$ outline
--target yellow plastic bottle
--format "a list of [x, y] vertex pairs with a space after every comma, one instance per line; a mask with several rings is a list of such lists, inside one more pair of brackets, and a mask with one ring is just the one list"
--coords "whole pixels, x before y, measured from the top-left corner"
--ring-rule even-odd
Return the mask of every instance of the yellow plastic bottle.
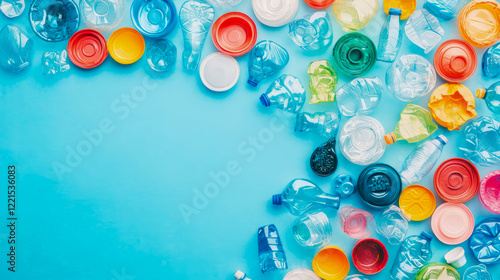
[[401, 9], [402, 13], [401, 16], [401, 20], [405, 20], [409, 18], [411, 14], [415, 11], [416, 7], [416, 0], [384, 0], [383, 3], [383, 7], [386, 14], [389, 14], [389, 10], [390, 8], [394, 8]]
[[495, 44], [500, 38], [500, 3], [495, 0], [474, 0], [465, 6], [460, 12], [458, 20], [458, 27], [462, 36], [467, 42], [476, 47], [489, 47]]
[[377, 12], [379, 8], [378, 0], [336, 0], [332, 7], [334, 15], [336, 19], [342, 27], [345, 32], [354, 32], [359, 30], [363, 28], [373, 19]]

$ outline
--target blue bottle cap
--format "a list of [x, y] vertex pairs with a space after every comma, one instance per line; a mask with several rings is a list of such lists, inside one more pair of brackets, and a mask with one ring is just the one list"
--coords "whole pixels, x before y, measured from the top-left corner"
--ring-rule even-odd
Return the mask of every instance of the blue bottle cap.
[[281, 195], [282, 194], [276, 194], [278, 195], [273, 195], [272, 198], [272, 203], [275, 205], [281, 205], [282, 200]]
[[422, 231], [421, 234], [421, 236], [429, 240], [429, 241], [433, 239], [433, 236], [430, 234], [424, 231]]
[[389, 15], [397, 15], [401, 16], [402, 12], [402, 10], [400, 9], [394, 8], [390, 8], [389, 11]]
[[260, 96], [260, 100], [262, 104], [266, 107], [269, 107], [270, 105], [270, 101], [268, 96], [266, 95], [268, 94], [263, 94]]
[[363, 170], [359, 176], [357, 185], [361, 198], [368, 204], [375, 207], [384, 207], [393, 204], [401, 194], [402, 188], [401, 178], [396, 170], [390, 166], [385, 164], [372, 164]]

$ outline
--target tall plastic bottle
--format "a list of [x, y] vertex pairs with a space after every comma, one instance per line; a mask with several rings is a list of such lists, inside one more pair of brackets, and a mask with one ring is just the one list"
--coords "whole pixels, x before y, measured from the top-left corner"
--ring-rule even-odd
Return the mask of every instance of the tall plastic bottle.
[[295, 77], [290, 75], [285, 74], [273, 82], [265, 93], [261, 95], [260, 100], [262, 104], [266, 107], [270, 106], [289, 112], [293, 113], [297, 113], [302, 107], [305, 101], [306, 95], [305, 90], [299, 80]]
[[283, 249], [281, 241], [276, 227], [273, 223], [269, 225], [258, 228], [258, 250], [260, 267], [262, 272], [264, 273], [276, 270], [287, 269], [287, 263], [285, 253]]
[[401, 19], [402, 10], [394, 8], [389, 8], [389, 15], [386, 22], [382, 28], [380, 33], [377, 54], [377, 60], [391, 63], [395, 61], [397, 57], [402, 43], [403, 37], [403, 23]]
[[289, 54], [282, 46], [272, 41], [265, 40], [256, 44], [250, 53], [249, 62], [249, 78], [247, 82], [252, 86], [255, 86], [264, 79], [273, 76], [283, 69], [289, 63]]
[[238, 280], [251, 280], [251, 279], [247, 277], [245, 273], [239, 270], [234, 274], [234, 277]]
[[278, 205], [284, 204], [289, 210], [292, 215], [298, 216], [309, 210], [316, 209], [322, 209], [328, 207], [338, 209], [340, 204], [340, 200], [339, 196], [324, 193], [319, 187], [310, 181], [305, 179], [294, 179], [289, 183], [281, 194], [273, 195], [272, 200], [273, 204]]
[[418, 271], [430, 260], [432, 256], [431, 244], [432, 236], [426, 232], [422, 232], [419, 236], [411, 236], [405, 239], [401, 245], [391, 270], [391, 280], [413, 280]]
[[500, 114], [500, 82], [496, 82], [487, 89], [478, 89], [476, 92], [476, 97], [479, 98], [484, 99], [486, 103], [489, 110], [497, 114]]
[[447, 139], [444, 135], [440, 135], [434, 139], [425, 141], [412, 151], [403, 163], [402, 169], [400, 173], [401, 178], [403, 182], [408, 185], [412, 184], [419, 181], [429, 173], [439, 158], [442, 152], [443, 147], [447, 144]]

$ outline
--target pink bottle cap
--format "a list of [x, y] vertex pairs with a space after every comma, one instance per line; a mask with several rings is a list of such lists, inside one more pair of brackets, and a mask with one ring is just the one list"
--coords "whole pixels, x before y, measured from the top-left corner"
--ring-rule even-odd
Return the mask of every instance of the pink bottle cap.
[[379, 272], [386, 266], [388, 259], [388, 253], [384, 245], [379, 240], [373, 239], [365, 239], [357, 242], [353, 250], [352, 255], [353, 263], [356, 268], [362, 273], [371, 275]]
[[482, 180], [480, 184], [479, 191], [479, 196], [480, 200], [484, 207], [493, 213], [500, 214], [500, 171], [499, 170], [488, 173]]
[[434, 173], [434, 186], [437, 193], [443, 200], [455, 203], [463, 203], [474, 197], [478, 191], [480, 176], [478, 171], [474, 165], [468, 160], [461, 158], [452, 158], [441, 163]]
[[356, 236], [363, 236], [367, 228], [367, 221], [365, 217], [362, 213], [358, 213], [351, 216], [346, 219], [343, 225], [343, 229], [345, 233], [354, 238], [356, 238]]
[[474, 229], [474, 218], [470, 210], [464, 204], [446, 203], [442, 203], [435, 211], [432, 217], [431, 224], [432, 230], [436, 237], [442, 242], [449, 245], [454, 245], [459, 244], [467, 240], [471, 235]]
[[473, 48], [465, 41], [455, 39], [453, 40], [449, 40], [441, 44], [436, 51], [434, 58], [434, 63], [437, 73], [444, 79], [450, 82], [463, 82], [473, 75], [477, 66], [477, 57]]
[[240, 56], [245, 54], [251, 50], [255, 44], [257, 39], [257, 29], [255, 24], [251, 18], [244, 14], [239, 12], [230, 12], [219, 17], [213, 25], [212, 30], [212, 35], [213, 43], [220, 52], [232, 56]]

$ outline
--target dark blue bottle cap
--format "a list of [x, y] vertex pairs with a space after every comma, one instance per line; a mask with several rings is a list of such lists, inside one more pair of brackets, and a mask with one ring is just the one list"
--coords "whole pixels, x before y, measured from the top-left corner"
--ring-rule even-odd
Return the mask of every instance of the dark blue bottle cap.
[[396, 170], [390, 166], [385, 164], [372, 164], [363, 170], [359, 176], [357, 185], [361, 198], [368, 204], [375, 207], [384, 207], [392, 204], [397, 200], [401, 193], [402, 189], [402, 185], [400, 176]]
[[248, 79], [247, 82], [248, 84], [254, 87], [257, 86], [257, 83], [252, 80]]
[[424, 231], [422, 231], [421, 234], [421, 236], [429, 240], [429, 241], [433, 239], [433, 236], [428, 233]]
[[260, 100], [262, 104], [266, 107], [269, 107], [270, 105], [270, 101], [267, 95], [268, 94], [263, 94], [260, 96]]
[[402, 13], [402, 10], [400, 9], [394, 8], [390, 8], [389, 11], [389, 15], [399, 15], [399, 17]]
[[272, 203], [275, 205], [281, 205], [282, 200], [281, 198], [281, 194], [276, 194], [278, 195], [273, 195], [272, 198]]

